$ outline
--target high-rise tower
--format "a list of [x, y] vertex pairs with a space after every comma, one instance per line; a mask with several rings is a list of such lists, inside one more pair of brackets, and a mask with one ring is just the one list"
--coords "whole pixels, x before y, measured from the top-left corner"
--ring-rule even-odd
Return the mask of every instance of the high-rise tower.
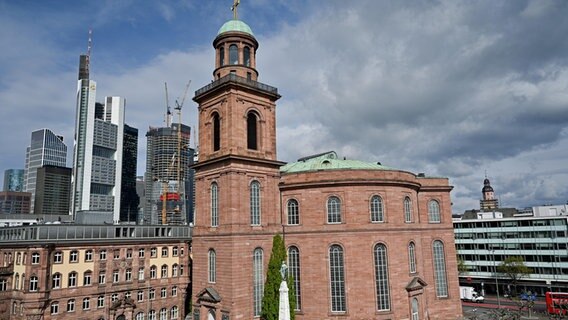
[[[276, 88], [259, 82], [255, 56], [258, 48], [258, 43], [250, 27], [236, 16], [221, 27], [213, 43], [215, 50], [215, 68], [213, 72], [213, 82], [196, 91], [194, 99], [199, 105], [199, 162], [194, 166], [196, 185], [196, 215], [192, 241], [194, 266], [203, 266], [193, 269], [192, 290], [197, 299], [194, 308], [194, 319], [207, 319], [209, 315], [216, 319], [250, 319], [260, 315], [264, 275], [262, 271], [270, 256], [273, 235], [281, 229], [279, 203], [279, 168], [283, 163], [276, 160], [276, 123], [275, 118], [276, 102], [280, 97]], [[249, 297], [254, 297], [252, 304]]]
[[50, 129], [42, 129], [32, 132], [30, 146], [27, 147], [26, 154], [26, 159], [24, 176], [25, 178], [24, 185], [25, 191], [31, 193], [31, 213], [34, 213], [37, 176], [37, 170], [46, 165], [62, 167], [66, 167], [67, 147], [63, 141], [63, 137], [55, 134]]
[[120, 210], [124, 124], [125, 99], [120, 97], [106, 97], [104, 104], [96, 103], [96, 82], [89, 79], [89, 55], [81, 55], [80, 59], [77, 98], [74, 153], [72, 200], [71, 210], [74, 217], [78, 222], [98, 223], [116, 221], [120, 219]]

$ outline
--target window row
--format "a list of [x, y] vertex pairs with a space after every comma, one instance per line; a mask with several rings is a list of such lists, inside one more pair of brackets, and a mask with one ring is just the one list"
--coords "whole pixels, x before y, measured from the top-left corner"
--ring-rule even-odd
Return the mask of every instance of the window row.
[[[160, 309], [159, 314], [159, 320], [169, 320], [179, 319], [179, 307], [174, 306], [168, 310], [165, 308]], [[53, 301], [50, 306], [50, 313], [53, 315], [59, 314], [60, 310], [59, 301]], [[66, 304], [66, 312], [75, 312], [76, 308], [76, 303], [75, 299], [69, 299]], [[90, 298], [83, 298], [81, 306], [82, 310], [91, 310], [90, 302]], [[104, 308], [104, 296], [99, 296], [97, 300], [97, 308]], [[147, 315], [149, 320], [156, 320], [157, 315], [155, 310], [150, 310]], [[138, 312], [135, 317], [136, 320], [144, 320], [146, 316], [144, 312]]]
[[[69, 254], [69, 263], [75, 263], [79, 262], [79, 256], [80, 254], [78, 250], [72, 250]], [[61, 251], [56, 251], [53, 256], [53, 263], [63, 263], [64, 259], [64, 253]], [[175, 246], [171, 248], [171, 254], [173, 258], [184, 254], [184, 248]], [[93, 262], [94, 250], [86, 250], [84, 253], [84, 262]], [[99, 260], [106, 260], [108, 252], [105, 248], [98, 251]], [[32, 254], [32, 264], [40, 264], [40, 255], [37, 251]], [[170, 247], [162, 247], [160, 249], [161, 257], [168, 257], [170, 253]], [[158, 248], [153, 246], [150, 250], [150, 258], [158, 258]], [[121, 258], [121, 249], [116, 249], [111, 251], [114, 260]], [[133, 259], [133, 249], [126, 249], [125, 256], [126, 259]], [[145, 258], [145, 248], [138, 248], [138, 258]]]
[[[112, 275], [112, 283], [118, 283], [122, 281], [130, 282], [133, 281], [133, 269], [126, 269], [123, 274], [118, 270], [113, 270]], [[63, 275], [60, 273], [54, 273], [51, 278], [51, 289], [58, 289], [63, 288], [64, 282]], [[66, 280], [67, 287], [75, 287], [79, 286], [79, 274], [73, 271], [68, 274]], [[20, 290], [20, 287], [25, 289], [25, 274], [20, 277], [19, 273], [15, 273], [14, 278], [14, 290]], [[81, 284], [83, 286], [89, 286], [93, 284], [93, 273], [90, 271], [85, 271], [82, 278], [83, 280]], [[174, 264], [171, 268], [171, 277], [183, 276], [184, 272], [183, 265]], [[32, 276], [29, 281], [29, 291], [38, 291], [38, 276]], [[106, 272], [104, 271], [99, 272], [97, 281], [98, 285], [102, 285], [106, 283]], [[158, 279], [158, 270], [156, 266], [151, 266], [149, 275], [151, 279]], [[167, 265], [162, 265], [160, 269], [160, 278], [165, 278], [169, 277]], [[145, 280], [145, 270], [142, 266], [138, 271], [137, 280]], [[4, 278], [4, 282], [0, 281], [0, 291], [6, 291], [1, 289], [7, 285]], [[120, 279], [124, 276], [123, 280]]]
[[[336, 196], [331, 196], [327, 199], [326, 210], [327, 223], [331, 224], [344, 222], [342, 208], [342, 202], [340, 198]], [[373, 195], [370, 199], [369, 212], [370, 222], [375, 223], [385, 222], [385, 208], [383, 199], [377, 195]], [[287, 225], [300, 225], [300, 209], [299, 202], [295, 199], [289, 199], [286, 204], [287, 220]], [[440, 206], [438, 200], [430, 200], [428, 203], [428, 219], [430, 223], [441, 223]], [[412, 209], [412, 201], [409, 197], [405, 197], [403, 201], [404, 221], [411, 224], [414, 220]]]
[[[259, 150], [259, 132], [261, 132], [261, 120], [260, 114], [256, 111], [248, 111], [246, 115], [246, 134], [247, 150]], [[211, 116], [212, 130], [211, 135], [212, 133], [212, 148], [213, 152], [220, 150], [221, 144], [221, 118], [218, 112], [214, 111]]]
[[229, 44], [229, 54], [228, 59], [230, 60], [226, 64], [225, 50], [225, 46], [220, 46], [219, 49], [220, 66], [228, 65], [244, 65], [250, 68], [251, 64], [251, 48], [248, 46], [244, 46], [242, 49], [242, 57], [239, 57], [239, 47], [235, 44]]
[[[255, 226], [261, 226], [261, 185], [257, 180], [253, 180], [249, 187], [250, 219], [250, 225]], [[219, 188], [217, 182], [212, 182], [210, 190], [210, 202], [211, 200], [210, 208], [211, 216], [210, 223], [211, 227], [219, 227]]]
[[[334, 244], [329, 247], [328, 256], [329, 266], [330, 311], [336, 313], [342, 313], [347, 312], [345, 261], [344, 248], [340, 245]], [[389, 282], [389, 267], [387, 249], [386, 245], [379, 243], [374, 246], [373, 252], [375, 293], [377, 303], [376, 311], [390, 311], [392, 300]], [[432, 243], [433, 265], [436, 297], [443, 298], [448, 296], [448, 288], [444, 245], [441, 241], [437, 240]], [[262, 300], [264, 288], [263, 251], [260, 247], [253, 251], [252, 271], [253, 283], [253, 310], [254, 316], [260, 316], [262, 309]], [[295, 306], [297, 311], [302, 310], [302, 284], [300, 254], [299, 248], [291, 245], [288, 249], [288, 267], [289, 275], [293, 277], [294, 285], [294, 296], [296, 300]], [[214, 249], [210, 249], [208, 255], [208, 282], [216, 282], [216, 254]], [[408, 246], [409, 273], [417, 273], [416, 254], [416, 248], [414, 242], [410, 242]], [[413, 299], [411, 309], [416, 311], [418, 301]]]

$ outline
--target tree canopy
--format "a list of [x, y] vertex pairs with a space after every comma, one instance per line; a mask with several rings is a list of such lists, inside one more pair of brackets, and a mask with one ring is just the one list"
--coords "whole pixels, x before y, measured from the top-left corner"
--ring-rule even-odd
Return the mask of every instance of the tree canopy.
[[526, 266], [522, 257], [520, 256], [509, 256], [497, 267], [497, 271], [505, 275], [511, 279], [511, 283], [515, 289], [516, 293], [516, 287], [519, 280], [527, 276], [532, 273], [532, 269]]

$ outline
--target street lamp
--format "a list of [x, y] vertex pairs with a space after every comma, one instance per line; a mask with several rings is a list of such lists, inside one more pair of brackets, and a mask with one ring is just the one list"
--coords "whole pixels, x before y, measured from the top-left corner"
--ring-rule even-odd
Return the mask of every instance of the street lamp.
[[498, 281], [496, 265], [496, 260], [495, 251], [493, 248], [491, 251], [493, 255], [493, 262], [495, 277], [496, 289], [498, 306], [499, 308], [501, 307], [500, 302], [500, 297], [499, 292]]

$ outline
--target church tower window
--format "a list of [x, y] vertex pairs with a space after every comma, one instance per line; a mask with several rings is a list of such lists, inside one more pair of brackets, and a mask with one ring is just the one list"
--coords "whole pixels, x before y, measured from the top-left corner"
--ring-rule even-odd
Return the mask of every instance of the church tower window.
[[211, 227], [216, 227], [219, 225], [218, 204], [218, 187], [217, 183], [213, 182], [211, 185]]
[[244, 64], [248, 67], [250, 67], [251, 63], [250, 56], [250, 49], [247, 45], [246, 47], [245, 45], [243, 53], [244, 55]]
[[230, 64], [235, 65], [236, 65], [239, 63], [238, 54], [238, 49], [237, 45], [233, 44], [229, 46], [229, 60]]
[[250, 209], [251, 221], [251, 225], [260, 225], [261, 223], [260, 197], [260, 183], [257, 181], [253, 181], [250, 186]]
[[218, 151], [220, 148], [220, 118], [218, 113], [214, 113], [213, 116], [213, 151]]
[[225, 52], [224, 47], [221, 46], [219, 49], [220, 66], [224, 66], [225, 64]]
[[247, 148], [252, 150], [256, 150], [258, 149], [258, 145], [257, 141], [258, 139], [257, 126], [257, 115], [253, 112], [249, 112], [247, 116]]

